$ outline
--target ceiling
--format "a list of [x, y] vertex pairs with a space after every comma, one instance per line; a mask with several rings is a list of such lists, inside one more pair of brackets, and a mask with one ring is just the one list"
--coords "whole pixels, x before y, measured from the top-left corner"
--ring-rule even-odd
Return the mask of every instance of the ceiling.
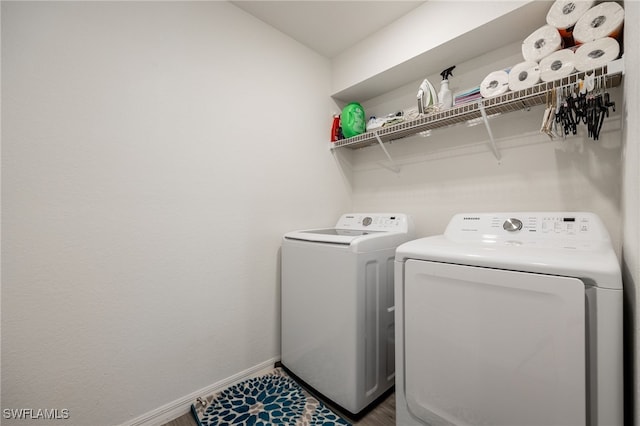
[[315, 1], [242, 1], [230, 1], [238, 7], [326, 57], [331, 58], [335, 56], [424, 3], [424, 0], [402, 1], [389, 0], [383, 1], [339, 1], [335, 0]]

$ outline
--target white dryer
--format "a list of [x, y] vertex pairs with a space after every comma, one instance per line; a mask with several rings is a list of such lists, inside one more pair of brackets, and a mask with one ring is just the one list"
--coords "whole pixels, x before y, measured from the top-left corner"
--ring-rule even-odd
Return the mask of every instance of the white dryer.
[[393, 267], [396, 247], [412, 238], [413, 225], [410, 217], [404, 214], [344, 214], [334, 228], [305, 230], [286, 233], [282, 242], [281, 300], [282, 304], [282, 363], [284, 367], [312, 388], [350, 413], [357, 414], [394, 384], [395, 364]]
[[620, 267], [606, 230], [598, 216], [588, 213], [553, 212], [549, 213], [519, 213], [463, 214], [454, 216], [443, 235], [408, 242], [397, 249], [395, 273], [396, 325], [396, 384], [397, 424], [401, 425], [584, 426], [623, 426], [622, 288]]

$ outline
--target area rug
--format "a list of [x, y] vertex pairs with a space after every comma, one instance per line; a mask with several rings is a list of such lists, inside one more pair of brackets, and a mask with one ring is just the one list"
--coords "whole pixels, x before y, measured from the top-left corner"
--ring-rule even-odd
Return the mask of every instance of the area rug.
[[274, 370], [262, 376], [246, 380], [205, 398], [198, 398], [191, 408], [194, 416], [199, 426], [246, 425], [250, 426], [289, 425], [293, 426], [332, 425], [351, 425], [328, 408], [320, 401], [312, 396], [280, 368]]

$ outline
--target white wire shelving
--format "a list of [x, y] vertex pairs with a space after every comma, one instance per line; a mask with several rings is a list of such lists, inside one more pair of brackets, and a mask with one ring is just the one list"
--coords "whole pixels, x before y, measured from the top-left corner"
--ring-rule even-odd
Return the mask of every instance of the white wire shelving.
[[483, 120], [489, 134], [491, 148], [496, 158], [500, 161], [500, 155], [496, 147], [488, 120], [490, 116], [526, 109], [546, 103], [551, 92], [559, 88], [569, 88], [576, 85], [587, 75], [594, 73], [595, 77], [601, 81], [602, 87], [609, 88], [619, 86], [624, 72], [624, 64], [623, 59], [618, 59], [602, 67], [586, 72], [576, 72], [556, 81], [539, 83], [530, 88], [517, 91], [511, 91], [499, 96], [479, 100], [475, 102], [466, 103], [443, 111], [438, 111], [423, 115], [415, 119], [384, 127], [349, 138], [330, 143], [330, 150], [334, 150], [342, 148], [357, 149], [376, 144], [380, 146], [393, 165], [393, 161], [383, 144], [431, 130], [468, 122], [472, 120]]

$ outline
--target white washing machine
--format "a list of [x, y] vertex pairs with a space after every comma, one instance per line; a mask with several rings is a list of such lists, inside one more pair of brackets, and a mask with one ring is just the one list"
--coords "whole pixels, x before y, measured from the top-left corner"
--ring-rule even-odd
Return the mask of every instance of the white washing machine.
[[281, 300], [282, 304], [282, 348], [281, 361], [285, 368], [322, 395], [352, 414], [357, 414], [394, 384], [395, 360], [393, 281], [394, 260], [396, 247], [412, 238], [413, 226], [410, 217], [404, 214], [344, 214], [334, 228], [305, 230], [286, 233], [282, 242]]
[[408, 242], [397, 249], [395, 273], [396, 325], [396, 396], [398, 425], [586, 426], [623, 426], [622, 286], [620, 269], [607, 232], [599, 218], [591, 213], [548, 213], [519, 213], [463, 214], [454, 216], [443, 235]]

